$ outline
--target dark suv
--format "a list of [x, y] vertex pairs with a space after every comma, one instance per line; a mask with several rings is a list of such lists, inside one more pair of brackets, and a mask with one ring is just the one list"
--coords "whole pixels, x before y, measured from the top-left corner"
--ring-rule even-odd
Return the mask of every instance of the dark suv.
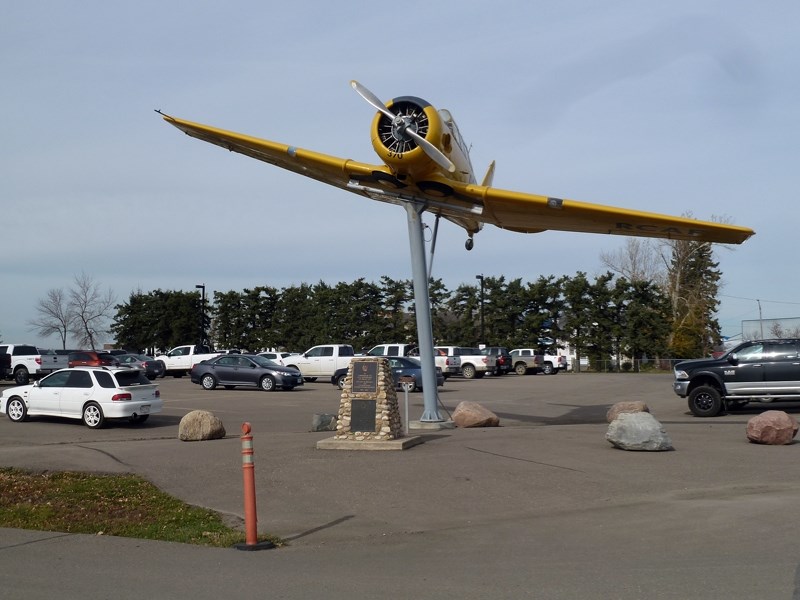
[[509, 350], [504, 347], [499, 347], [487, 346], [482, 351], [483, 354], [497, 357], [496, 358], [496, 365], [492, 375], [504, 375], [511, 371], [513, 367], [512, 362], [512, 358]]
[[675, 393], [682, 398], [688, 397], [689, 408], [694, 415], [701, 417], [712, 417], [726, 410], [743, 406], [750, 402], [770, 402], [776, 400], [800, 400], [800, 339], [775, 339], [744, 342], [717, 359], [690, 360], [677, 363], [674, 368], [675, 380], [673, 386]]

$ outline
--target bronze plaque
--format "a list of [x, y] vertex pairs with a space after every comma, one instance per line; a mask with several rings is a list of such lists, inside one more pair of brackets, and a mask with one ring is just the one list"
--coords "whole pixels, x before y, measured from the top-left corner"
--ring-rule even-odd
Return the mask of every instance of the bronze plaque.
[[352, 364], [352, 384], [351, 391], [355, 393], [362, 393], [377, 394], [378, 388], [378, 365], [377, 361], [357, 361]]
[[353, 432], [374, 432], [376, 428], [376, 400], [352, 399], [351, 406], [351, 417], [350, 430]]

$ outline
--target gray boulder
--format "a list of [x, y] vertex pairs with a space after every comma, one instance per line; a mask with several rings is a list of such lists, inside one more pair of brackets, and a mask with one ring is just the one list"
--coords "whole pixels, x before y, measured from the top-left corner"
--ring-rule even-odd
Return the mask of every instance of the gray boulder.
[[315, 414], [312, 419], [311, 432], [327, 431], [336, 431], [337, 427], [337, 415], [333, 414]]
[[609, 426], [605, 437], [612, 445], [623, 450], [640, 451], [665, 451], [673, 449], [671, 440], [659, 421], [650, 412], [634, 412], [630, 413], [621, 413]]
[[179, 439], [182, 441], [199, 441], [224, 438], [226, 434], [225, 429], [221, 420], [210, 412], [202, 410], [194, 410], [185, 415], [181, 420], [179, 426]]

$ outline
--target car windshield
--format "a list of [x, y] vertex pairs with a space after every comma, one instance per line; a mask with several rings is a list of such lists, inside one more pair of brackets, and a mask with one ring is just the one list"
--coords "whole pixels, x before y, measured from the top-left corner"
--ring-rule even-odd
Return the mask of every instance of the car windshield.
[[260, 366], [265, 367], [279, 367], [279, 365], [273, 361], [262, 356], [253, 356], [249, 357]]

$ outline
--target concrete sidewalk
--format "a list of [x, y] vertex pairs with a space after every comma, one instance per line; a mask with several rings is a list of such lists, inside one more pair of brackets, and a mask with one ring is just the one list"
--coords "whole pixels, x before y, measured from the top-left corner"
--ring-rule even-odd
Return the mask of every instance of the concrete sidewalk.
[[[500, 415], [502, 428], [422, 432], [426, 443], [402, 452], [317, 451], [315, 442], [331, 434], [307, 432], [314, 412], [335, 412], [337, 393], [319, 382], [300, 392], [266, 394], [247, 391], [203, 392], [185, 380], [161, 380], [168, 410], [145, 428], [113, 427], [96, 432], [66, 421], [0, 422], [0, 465], [42, 469], [140, 473], [162, 489], [190, 503], [213, 508], [235, 519], [242, 516], [239, 422], [253, 422], [259, 529], [288, 539], [288, 547], [255, 553], [117, 538], [0, 529], [3, 598], [205, 598], [241, 593], [280, 598], [348, 598], [378, 595], [403, 598], [794, 598], [797, 566], [792, 510], [800, 499], [797, 475], [800, 445], [773, 447], [749, 445], [743, 431], [752, 412], [702, 420], [690, 416], [664, 376], [614, 375], [562, 375], [449, 380], [441, 397], [450, 409], [460, 400], [477, 400]], [[669, 433], [677, 450], [663, 454], [618, 451], [604, 440], [606, 408], [620, 399], [644, 399]], [[224, 420], [230, 436], [213, 442], [186, 443], [176, 440], [177, 420], [192, 408], [209, 408]]]

